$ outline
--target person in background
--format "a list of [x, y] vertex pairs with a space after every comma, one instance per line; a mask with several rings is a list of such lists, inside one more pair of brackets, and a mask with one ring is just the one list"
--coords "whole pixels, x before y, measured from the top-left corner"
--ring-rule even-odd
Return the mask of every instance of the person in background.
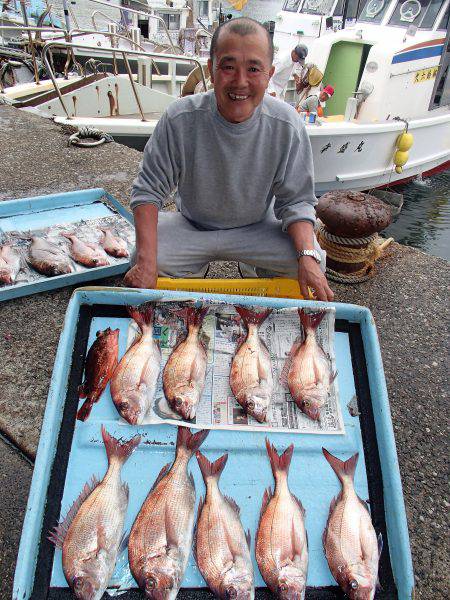
[[333, 96], [334, 92], [334, 88], [330, 85], [326, 85], [320, 92], [310, 95], [303, 99], [299, 104], [297, 108], [298, 112], [304, 112], [315, 113], [319, 115], [319, 116], [323, 116], [323, 108], [329, 98]]
[[268, 92], [271, 96], [283, 99], [288, 82], [292, 75], [294, 78], [299, 77], [302, 71], [308, 51], [307, 47], [301, 43], [295, 47], [292, 51], [282, 54], [274, 61], [273, 65], [275, 69], [268, 86]]

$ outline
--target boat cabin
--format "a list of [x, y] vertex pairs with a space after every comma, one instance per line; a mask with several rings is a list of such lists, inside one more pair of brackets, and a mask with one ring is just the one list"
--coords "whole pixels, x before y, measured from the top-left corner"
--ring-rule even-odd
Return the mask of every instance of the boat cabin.
[[332, 34], [317, 38], [310, 47], [307, 61], [315, 64], [324, 74], [322, 85], [333, 85], [336, 93], [326, 103], [324, 115], [335, 119], [356, 120], [361, 123], [383, 122], [394, 118], [411, 119], [429, 116], [429, 111], [447, 112], [450, 101], [450, 81], [449, 0], [361, 0], [356, 21], [351, 27], [346, 24], [345, 28]]

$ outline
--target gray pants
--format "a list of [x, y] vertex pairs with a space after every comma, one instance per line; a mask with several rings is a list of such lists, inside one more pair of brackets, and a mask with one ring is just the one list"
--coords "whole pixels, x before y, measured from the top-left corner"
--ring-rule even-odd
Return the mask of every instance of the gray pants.
[[[290, 236], [281, 230], [281, 223], [269, 209], [269, 213], [264, 221], [245, 227], [212, 231], [199, 230], [178, 212], [160, 212], [158, 226], [158, 271], [161, 276], [180, 278], [201, 278], [206, 274], [210, 261], [239, 261], [243, 276], [254, 277], [261, 275], [285, 277], [296, 279], [298, 275], [298, 266], [295, 249]], [[314, 238], [315, 248], [322, 256], [321, 268], [324, 273], [326, 255]]]

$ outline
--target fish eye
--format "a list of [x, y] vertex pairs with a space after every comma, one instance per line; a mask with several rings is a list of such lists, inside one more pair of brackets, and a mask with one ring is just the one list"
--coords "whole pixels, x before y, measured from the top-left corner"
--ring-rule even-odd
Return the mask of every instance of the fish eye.
[[283, 592], [287, 592], [288, 588], [288, 586], [284, 583], [283, 583], [279, 585], [279, 591], [283, 593]]
[[349, 584], [350, 588], [354, 590], [358, 588], [358, 583], [355, 579], [351, 580]]
[[129, 406], [128, 402], [123, 402], [119, 404], [119, 410], [124, 411], [126, 411], [127, 410]]
[[226, 590], [226, 597], [230, 599], [233, 599], [237, 597], [237, 593], [236, 589], [232, 586], [229, 586]]
[[249, 401], [247, 404], [247, 408], [251, 410], [253, 410], [255, 407], [255, 403], [253, 401]]
[[153, 589], [156, 587], [157, 583], [155, 579], [153, 578], [148, 578], [146, 582], [146, 587], [149, 588]]
[[175, 405], [178, 407], [181, 407], [182, 403], [182, 400], [179, 398], [178, 397], [175, 401]]
[[303, 405], [304, 407], [308, 407], [310, 406], [310, 402], [308, 400], [304, 400], [306, 401], [303, 401]]

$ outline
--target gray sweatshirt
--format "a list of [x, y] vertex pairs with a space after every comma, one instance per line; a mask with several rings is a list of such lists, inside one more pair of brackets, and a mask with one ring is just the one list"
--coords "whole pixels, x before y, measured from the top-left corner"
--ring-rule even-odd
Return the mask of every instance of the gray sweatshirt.
[[208, 230], [225, 229], [247, 226], [262, 221], [275, 197], [273, 209], [284, 230], [293, 222], [305, 220], [315, 223], [315, 204], [312, 155], [309, 139], [304, 126], [294, 108], [266, 94], [262, 102], [246, 122], [233, 124], [224, 119], [218, 111], [214, 91], [178, 99], [170, 105], [159, 121], [145, 148], [140, 170], [133, 184], [131, 203], [133, 209], [139, 205], [149, 203], [161, 208], [165, 199], [177, 188], [176, 203], [180, 212], [200, 228]]

